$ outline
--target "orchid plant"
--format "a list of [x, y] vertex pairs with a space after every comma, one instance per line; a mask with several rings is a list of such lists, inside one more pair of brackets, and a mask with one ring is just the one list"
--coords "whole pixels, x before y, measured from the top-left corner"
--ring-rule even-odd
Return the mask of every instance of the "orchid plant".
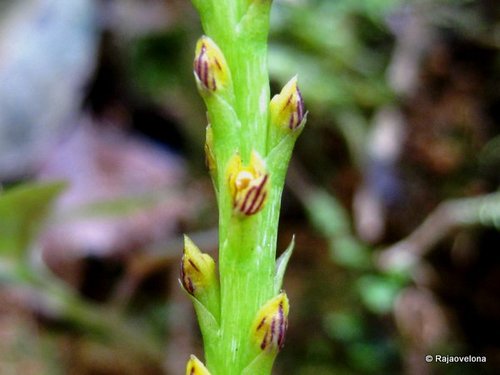
[[213, 181], [219, 210], [219, 256], [218, 273], [214, 259], [203, 252], [186, 236], [181, 268], [181, 284], [193, 301], [203, 338], [205, 353], [205, 363], [192, 355], [187, 364], [186, 374], [193, 375], [270, 375], [277, 353], [283, 346], [288, 323], [289, 302], [286, 293], [281, 289], [284, 272], [293, 248], [293, 239], [287, 250], [276, 260], [277, 233], [281, 198], [287, 168], [295, 142], [305, 125], [306, 117], [303, 100], [294, 76], [271, 101], [267, 61], [267, 43], [271, 0], [192, 0], [199, 13], [205, 34], [197, 42], [194, 63], [194, 75], [200, 93], [206, 103], [208, 120], [205, 149], [207, 165]]

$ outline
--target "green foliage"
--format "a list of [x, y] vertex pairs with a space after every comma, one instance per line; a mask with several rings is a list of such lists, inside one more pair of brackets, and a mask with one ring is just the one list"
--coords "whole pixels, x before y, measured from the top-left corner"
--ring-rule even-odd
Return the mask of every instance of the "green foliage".
[[149, 35], [133, 40], [130, 55], [130, 64], [129, 68], [132, 79], [137, 84], [139, 89], [145, 94], [152, 97], [162, 96], [169, 90], [173, 90], [183, 86], [187, 79], [191, 79], [191, 71], [186, 67], [185, 62], [191, 54], [191, 50], [187, 48], [188, 45], [186, 32], [181, 28], [175, 28], [162, 32]]
[[0, 195], [0, 255], [16, 258], [22, 258], [40, 227], [49, 212], [51, 207], [55, 200], [66, 187], [64, 183], [58, 182], [53, 183], [26, 185], [20, 186], [10, 190]]
[[366, 246], [361, 243], [353, 234], [351, 228], [350, 219], [346, 211], [340, 204], [335, 197], [322, 190], [316, 190], [307, 195], [305, 199], [309, 218], [312, 224], [317, 231], [329, 240], [330, 249], [332, 257], [338, 264], [357, 269], [365, 269], [371, 265], [371, 255]]
[[365, 275], [358, 280], [357, 284], [359, 292], [363, 302], [368, 309], [377, 314], [386, 314], [392, 311], [394, 301], [399, 292], [404, 285], [398, 280], [385, 276]]
[[324, 319], [324, 328], [329, 336], [337, 340], [345, 342], [353, 342], [362, 338], [365, 329], [363, 320], [357, 315], [350, 312], [342, 312], [332, 312], [326, 315]]
[[[318, 1], [301, 4], [278, 3], [274, 14], [272, 31], [273, 39], [270, 50], [270, 67], [272, 75], [282, 81], [292, 72], [300, 68], [301, 76], [304, 80], [303, 90], [305, 95], [314, 105], [344, 107], [360, 106], [373, 108], [389, 98], [384, 75], [387, 57], [383, 52], [389, 49], [387, 32], [383, 25], [384, 17], [400, 1], [377, 1], [355, 2], [354, 1]], [[378, 48], [374, 49], [363, 35], [369, 35]], [[359, 31], [366, 31], [362, 36]]]

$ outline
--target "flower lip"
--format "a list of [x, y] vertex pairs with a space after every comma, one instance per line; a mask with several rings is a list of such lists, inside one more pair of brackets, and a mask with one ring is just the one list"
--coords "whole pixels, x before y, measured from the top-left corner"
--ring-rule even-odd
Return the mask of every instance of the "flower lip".
[[262, 207], [267, 197], [266, 184], [268, 179], [268, 175], [263, 175], [263, 176], [250, 182], [248, 185], [249, 186], [243, 198], [238, 201], [234, 201], [234, 206], [241, 212], [248, 216], [257, 213]]
[[253, 174], [248, 171], [242, 170], [244, 171], [239, 172], [236, 178], [235, 184], [237, 189], [244, 189], [248, 187], [254, 178]]

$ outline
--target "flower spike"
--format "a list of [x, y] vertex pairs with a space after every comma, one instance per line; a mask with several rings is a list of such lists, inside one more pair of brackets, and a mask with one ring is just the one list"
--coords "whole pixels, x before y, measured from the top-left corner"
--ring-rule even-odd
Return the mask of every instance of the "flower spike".
[[283, 129], [288, 129], [292, 131], [299, 129], [303, 125], [306, 114], [305, 112], [303, 99], [297, 83], [297, 76], [295, 76], [285, 85], [280, 93], [272, 98], [270, 105], [271, 124]]
[[269, 188], [269, 175], [267, 172], [264, 161], [257, 152], [253, 151], [251, 156], [250, 165], [244, 168], [239, 154], [234, 155], [230, 161], [228, 170], [229, 186], [235, 212], [245, 216], [250, 216], [255, 214], [262, 210], [267, 199]]
[[195, 356], [191, 355], [186, 367], [186, 375], [211, 375], [211, 374], [201, 361]]
[[222, 90], [230, 84], [231, 80], [229, 68], [222, 52], [212, 39], [206, 36], [202, 36], [197, 43], [194, 62], [194, 74], [199, 88], [201, 92], [216, 92]]
[[277, 296], [267, 302], [258, 312], [252, 327], [252, 335], [255, 342], [262, 351], [268, 350], [279, 351], [284, 345], [284, 340], [288, 324], [289, 302], [286, 293], [282, 292]]
[[184, 236], [184, 254], [181, 263], [181, 282], [185, 290], [191, 295], [196, 296], [217, 284], [215, 272], [215, 263], [212, 257], [207, 254], [202, 253], [196, 245], [186, 236]]

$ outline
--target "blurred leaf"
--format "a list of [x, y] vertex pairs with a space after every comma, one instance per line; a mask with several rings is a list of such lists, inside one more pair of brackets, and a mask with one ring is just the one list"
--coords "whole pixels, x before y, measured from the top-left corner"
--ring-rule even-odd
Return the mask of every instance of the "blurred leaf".
[[330, 249], [332, 257], [338, 264], [353, 268], [363, 268], [370, 265], [371, 256], [364, 245], [351, 234], [351, 226], [349, 217], [346, 211], [335, 198], [326, 192], [321, 190], [317, 190], [308, 196], [306, 205], [310, 220], [315, 228], [324, 236], [330, 239]]
[[397, 280], [385, 277], [372, 275], [367, 275], [360, 278], [357, 284], [361, 299], [368, 309], [377, 314], [384, 314], [391, 311], [394, 301], [401, 287], [401, 283]]
[[348, 348], [348, 355], [350, 358], [350, 362], [357, 368], [361, 370], [366, 371], [370, 373], [379, 373], [383, 366], [385, 359], [382, 355], [381, 348], [379, 348], [374, 344], [364, 342], [360, 342], [350, 345]]
[[321, 190], [315, 190], [307, 199], [307, 203], [306, 207], [311, 221], [314, 227], [323, 235], [330, 237], [342, 235], [350, 232], [349, 218], [345, 210], [335, 198], [326, 192]]
[[130, 60], [131, 73], [138, 87], [145, 93], [154, 97], [160, 95], [168, 88], [181, 84], [185, 84], [186, 78], [192, 79], [191, 74], [191, 65], [185, 66], [186, 53], [191, 56], [190, 44], [186, 41], [186, 32], [180, 28], [167, 31], [148, 35], [142, 38], [136, 39], [132, 45]]
[[100, 200], [69, 208], [62, 213], [57, 215], [56, 221], [64, 221], [85, 218], [120, 217], [133, 214], [145, 210], [149, 209], [165, 201], [170, 200], [179, 199], [179, 197], [169, 191], [152, 191], [135, 195], [131, 195], [110, 199]]
[[340, 111], [335, 111], [332, 115], [336, 120], [339, 131], [341, 132], [349, 146], [350, 156], [356, 166], [363, 166], [366, 150], [366, 142], [368, 130], [368, 122], [358, 109], [353, 108], [352, 110]]
[[360, 243], [354, 236], [344, 236], [343, 237], [333, 238], [330, 243], [330, 252], [333, 260], [338, 264], [348, 268], [360, 269], [369, 267], [371, 263], [371, 255], [367, 248]]
[[47, 215], [52, 204], [65, 188], [67, 184], [60, 182], [53, 183], [33, 184], [20, 186], [6, 192], [0, 196], [0, 255], [8, 255], [21, 258], [27, 248], [38, 230], [42, 221]]
[[359, 340], [363, 336], [365, 327], [361, 318], [352, 313], [342, 312], [334, 312], [327, 315], [324, 320], [324, 327], [328, 335], [335, 339], [343, 341], [350, 341]]

